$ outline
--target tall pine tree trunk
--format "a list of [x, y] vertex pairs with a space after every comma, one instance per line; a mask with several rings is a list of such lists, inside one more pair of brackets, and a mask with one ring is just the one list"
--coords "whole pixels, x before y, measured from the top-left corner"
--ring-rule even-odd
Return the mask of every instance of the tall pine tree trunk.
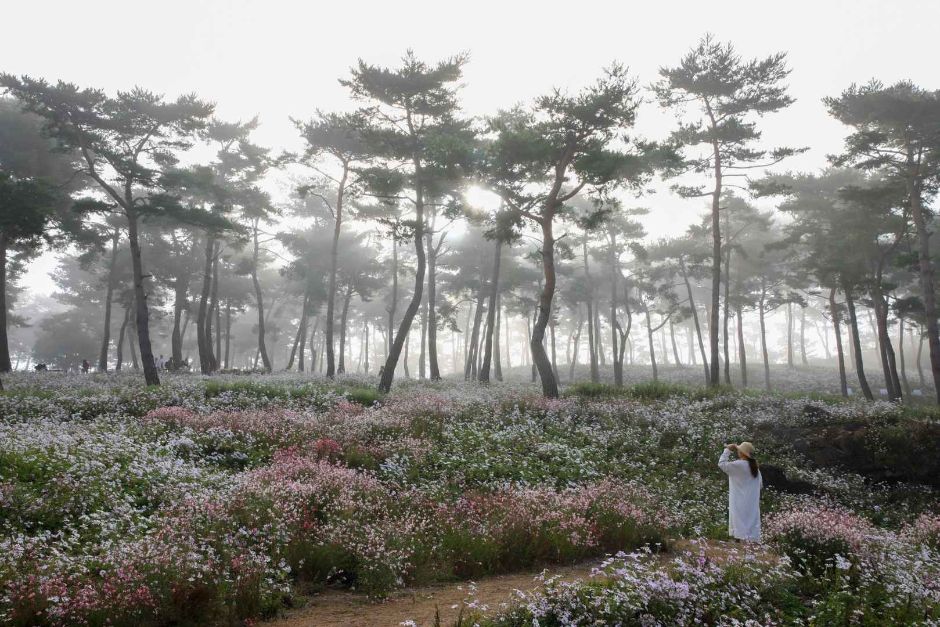
[[760, 339], [764, 373], [765, 390], [771, 391], [770, 367], [769, 362], [769, 356], [767, 346], [765, 313], [765, 292], [762, 291], [758, 306], [759, 312]]
[[494, 336], [498, 355], [498, 338], [499, 340], [497, 321], [499, 282], [502, 242], [499, 238], [495, 240], [494, 262], [490, 285], [489, 303], [487, 309], [487, 323], [484, 344], [483, 360], [480, 371], [479, 380], [484, 383], [488, 383], [490, 379], [490, 371], [492, 358], [494, 350]]
[[651, 323], [651, 319], [649, 309], [647, 306], [645, 312], [649, 349], [649, 355], [652, 372], [653, 381], [658, 382], [658, 372], [655, 355], [654, 334]]
[[849, 315], [849, 321], [852, 332], [852, 340], [854, 348], [854, 357], [859, 384], [865, 398], [869, 400], [873, 400], [873, 396], [864, 372], [864, 368], [862, 352], [859, 335], [857, 318], [854, 300], [851, 291], [848, 287], [844, 287], [844, 292], [846, 299], [846, 303]]
[[838, 368], [840, 379], [840, 392], [843, 397], [848, 397], [848, 392], [845, 361], [842, 338], [840, 326], [840, 312], [835, 300], [836, 288], [832, 287], [829, 294], [830, 315], [832, 320], [836, 344]]
[[[436, 272], [438, 249], [433, 246], [430, 232], [427, 237], [428, 253], [428, 277], [427, 318], [428, 328], [427, 332], [429, 376], [432, 381], [441, 380], [437, 342], [437, 327], [436, 288]], [[443, 241], [443, 235], [440, 240]]]
[[124, 308], [124, 313], [122, 323], [120, 329], [116, 349], [116, 364], [115, 369], [118, 373], [122, 370], [123, 362], [123, 346], [130, 315], [130, 308]]
[[554, 254], [555, 240], [553, 233], [554, 207], [547, 207], [541, 219], [542, 241], [541, 254], [544, 280], [539, 297], [537, 314], [530, 340], [530, 349], [534, 365], [540, 378], [543, 395], [550, 398], [558, 398], [558, 383], [544, 345], [545, 330], [551, 315], [552, 303], [556, 286], [556, 275]]
[[[107, 372], [109, 347], [110, 343], [112, 306], [119, 237], [119, 233], [116, 229], [112, 235], [111, 248], [111, 255], [108, 270], [108, 276], [105, 300], [104, 319], [102, 339], [98, 362], [98, 372]], [[0, 340], [0, 362], [3, 360], [3, 344], [5, 340]], [[0, 370], [2, 370], [2, 362], [0, 364]], [[4, 250], [0, 255], [6, 254]], [[7, 354], [7, 364], [9, 359]]]
[[255, 295], [258, 321], [258, 353], [261, 359], [264, 371], [269, 373], [272, 370], [271, 361], [268, 355], [265, 339], [265, 324], [263, 294], [258, 276], [258, 270], [260, 253], [259, 234], [259, 220], [256, 218], [253, 223], [252, 234], [253, 250], [252, 254], [251, 277]]
[[346, 370], [345, 365], [346, 339], [347, 333], [348, 313], [352, 295], [352, 287], [348, 286], [343, 298], [343, 303], [340, 322], [340, 333], [338, 357], [338, 362], [336, 372], [338, 374], [344, 374]]
[[[406, 309], [397, 333], [392, 344], [391, 348], [380, 378], [379, 387], [380, 392], [389, 392], [394, 378], [394, 372], [408, 336], [413, 320], [421, 305], [426, 271], [426, 257], [424, 243], [424, 208], [423, 191], [419, 184], [416, 189], [415, 206], [414, 242], [417, 259], [414, 294]], [[416, 177], [421, 178], [421, 167], [415, 163]]]
[[345, 188], [349, 172], [349, 162], [344, 160], [342, 175], [337, 190], [333, 234], [330, 253], [330, 270], [327, 299], [326, 324], [325, 328], [326, 336], [326, 377], [333, 378], [335, 371], [334, 337], [335, 321], [335, 308], [338, 256], [338, 247], [343, 217], [343, 207], [345, 192]]
[[208, 309], [208, 301], [211, 289], [212, 275], [212, 264], [215, 251], [215, 239], [207, 234], [203, 272], [203, 281], [196, 321], [197, 337], [197, 346], [200, 362], [200, 369], [202, 374], [210, 374], [213, 370], [214, 356], [212, 355], [211, 340], [207, 335]]
[[919, 277], [932, 375], [934, 385], [938, 403], [940, 403], [940, 329], [937, 310], [933, 270], [929, 247], [929, 240], [930, 234], [927, 224], [927, 218], [923, 209], [920, 186], [914, 180], [908, 180], [909, 199], [917, 237], [917, 242], [919, 266]]
[[689, 305], [692, 315], [696, 335], [703, 365], [706, 383], [710, 382], [710, 370], [706, 355], [701, 326], [699, 320], [698, 312], [696, 304], [694, 300], [691, 286], [684, 260], [680, 260], [680, 268], [687, 294]]
[[747, 387], [748, 382], [747, 377], [747, 362], [746, 347], [744, 339], [743, 324], [743, 306], [738, 302], [736, 309], [738, 348], [741, 375], [742, 387]]
[[[143, 281], [144, 281], [141, 253], [138, 235], [138, 219], [135, 208], [127, 209], [128, 233], [132, 263], [136, 313], [136, 327], [145, 381], [147, 385], [159, 385], [160, 381], [153, 356], [149, 326], [149, 314]], [[127, 198], [128, 207], [133, 207], [133, 198]]]

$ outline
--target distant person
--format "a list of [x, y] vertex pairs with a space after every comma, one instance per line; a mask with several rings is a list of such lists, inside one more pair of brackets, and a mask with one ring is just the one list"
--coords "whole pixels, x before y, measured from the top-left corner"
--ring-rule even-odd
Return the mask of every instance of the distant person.
[[[729, 509], [729, 535], [739, 541], [759, 542], [761, 535], [760, 510], [760, 494], [762, 486], [762, 477], [755, 457], [753, 445], [748, 441], [740, 444], [727, 444], [721, 455], [718, 464], [720, 469], [728, 475], [729, 487], [728, 505]], [[736, 459], [731, 459], [732, 453]]]
[[90, 363], [86, 360], [88, 359], [83, 359], [82, 362], [81, 366], [81, 370], [83, 374], [87, 374], [88, 373], [90, 368]]
[[164, 369], [166, 364], [164, 356], [160, 354], [156, 362], [156, 366], [157, 370], [162, 370]]

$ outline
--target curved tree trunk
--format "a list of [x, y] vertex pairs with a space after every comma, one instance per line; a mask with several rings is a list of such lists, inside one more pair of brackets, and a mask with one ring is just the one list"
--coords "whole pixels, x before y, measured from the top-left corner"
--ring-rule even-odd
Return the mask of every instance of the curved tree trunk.
[[[421, 304], [426, 271], [426, 258], [424, 244], [424, 217], [423, 192], [420, 186], [416, 189], [414, 243], [417, 260], [414, 291], [390, 348], [389, 353], [381, 373], [378, 389], [382, 392], [389, 392], [394, 379], [394, 373], [411, 327], [414, 318]], [[416, 168], [418, 177], [420, 177], [420, 168]], [[394, 314], [390, 313], [390, 320]]]
[[558, 398], [558, 386], [552, 365], [544, 346], [545, 331], [551, 314], [552, 303], [556, 286], [556, 274], [554, 262], [554, 252], [555, 240], [553, 234], [553, 224], [554, 212], [551, 208], [547, 208], [541, 220], [542, 234], [542, 248], [541, 252], [544, 281], [540, 293], [537, 313], [530, 340], [530, 349], [534, 366], [540, 379], [543, 395], [550, 398]]
[[[143, 367], [146, 385], [159, 385], [160, 381], [154, 360], [152, 351], [149, 328], [149, 313], [146, 300], [147, 296], [143, 284], [143, 269], [138, 234], [138, 218], [132, 208], [127, 214], [128, 222], [128, 233], [132, 263], [136, 311], [136, 326], [141, 360]], [[133, 205], [132, 200], [129, 205]]]

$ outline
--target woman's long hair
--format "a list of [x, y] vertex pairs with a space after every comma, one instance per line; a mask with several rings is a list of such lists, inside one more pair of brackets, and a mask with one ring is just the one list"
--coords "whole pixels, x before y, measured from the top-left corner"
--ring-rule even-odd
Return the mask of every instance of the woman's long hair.
[[759, 466], [757, 461], [753, 458], [749, 456], [745, 456], [745, 459], [748, 463], [752, 477], [757, 477], [759, 472]]

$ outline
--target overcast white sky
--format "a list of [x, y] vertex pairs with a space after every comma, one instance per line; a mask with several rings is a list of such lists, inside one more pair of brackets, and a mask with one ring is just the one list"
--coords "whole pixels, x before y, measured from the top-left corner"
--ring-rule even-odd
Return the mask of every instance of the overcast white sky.
[[[659, 66], [672, 65], [707, 31], [732, 42], [746, 58], [783, 50], [789, 53], [791, 93], [798, 101], [786, 111], [768, 118], [763, 126], [767, 145], [812, 146], [812, 151], [788, 162], [787, 168], [807, 170], [825, 166], [827, 154], [839, 150], [845, 130], [827, 116], [820, 99], [875, 76], [887, 83], [907, 77], [929, 88], [939, 88], [935, 32], [940, 20], [940, 0], [791, 0], [787, 2], [662, 0], [658, 2], [622, 0], [606, 2], [498, 1], [457, 2], [416, 0], [321, 2], [190, 0], [84, 0], [15, 2], [7, 0], [2, 8], [4, 29], [0, 41], [0, 70], [114, 90], [138, 85], [173, 96], [190, 91], [217, 103], [217, 115], [224, 119], [246, 119], [258, 114], [262, 123], [256, 141], [275, 148], [299, 148], [297, 134], [287, 117], [307, 117], [317, 108], [328, 110], [353, 107], [338, 81], [360, 57], [374, 64], [395, 65], [406, 48], [413, 48], [419, 57], [434, 60], [462, 51], [471, 52], [463, 93], [466, 114], [484, 115], [558, 87], [574, 89], [591, 81], [613, 59], [627, 64], [645, 86], [656, 79]], [[653, 211], [646, 219], [647, 230], [654, 236], [680, 231], [702, 211], [701, 200], [682, 200], [665, 191], [641, 201]], [[675, 121], [651, 103], [640, 111], [637, 132], [651, 139], [665, 136]], [[42, 293], [52, 288], [46, 274], [55, 264], [47, 255], [33, 266], [26, 282]]]

